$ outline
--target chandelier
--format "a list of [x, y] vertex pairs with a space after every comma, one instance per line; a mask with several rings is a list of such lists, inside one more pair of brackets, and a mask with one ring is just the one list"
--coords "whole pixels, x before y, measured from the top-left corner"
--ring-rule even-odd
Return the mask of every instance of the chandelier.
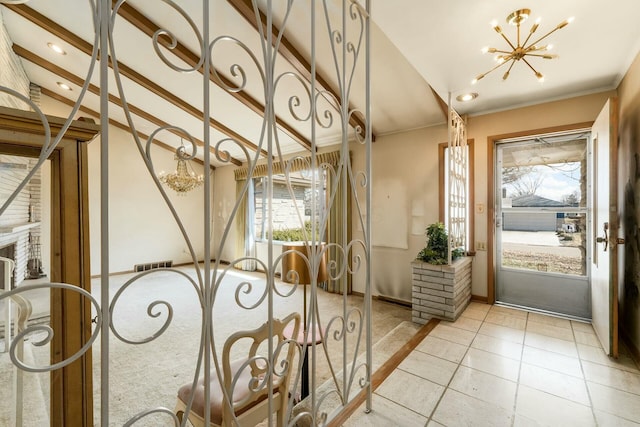
[[159, 180], [178, 193], [178, 195], [186, 195], [186, 193], [196, 188], [202, 184], [204, 180], [203, 175], [196, 175], [191, 164], [187, 162], [184, 145], [181, 140], [181, 145], [176, 151], [175, 159], [177, 160], [176, 171], [166, 174], [163, 172], [160, 173]]
[[558, 56], [545, 53], [554, 47], [550, 44], [538, 45], [541, 41], [556, 31], [563, 28], [573, 21], [573, 17], [564, 20], [553, 29], [541, 37], [532, 42], [529, 41], [538, 28], [540, 22], [540, 18], [534, 23], [524, 41], [521, 43], [521, 25], [530, 16], [531, 10], [526, 8], [512, 12], [506, 19], [507, 23], [517, 27], [517, 39], [515, 43], [511, 42], [504, 34], [500, 26], [494, 21], [492, 24], [493, 29], [504, 38], [511, 50], [502, 50], [491, 47], [487, 47], [483, 49], [483, 53], [499, 53], [494, 59], [499, 63], [488, 71], [477, 76], [472, 82], [473, 85], [488, 74], [505, 64], [510, 63], [508, 70], [503, 74], [503, 80], [507, 79], [511, 70], [517, 61], [522, 60], [533, 72], [536, 77], [540, 82], [544, 81], [544, 75], [536, 70], [527, 59], [529, 57], [537, 57], [550, 60]]

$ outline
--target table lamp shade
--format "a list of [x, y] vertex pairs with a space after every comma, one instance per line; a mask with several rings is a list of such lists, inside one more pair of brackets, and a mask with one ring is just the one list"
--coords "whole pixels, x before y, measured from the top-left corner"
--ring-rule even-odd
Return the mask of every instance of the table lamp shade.
[[[308, 250], [312, 246], [308, 246], [301, 242], [290, 242], [282, 246], [283, 252], [292, 251], [286, 254], [282, 260], [282, 281], [289, 283], [296, 281], [294, 277], [288, 278], [287, 273], [294, 270], [298, 275], [299, 279], [298, 283], [304, 285], [311, 284], [311, 273], [303, 256], [309, 258]], [[328, 279], [326, 264], [326, 251], [322, 255], [318, 272], [317, 283], [326, 282]], [[324, 244], [318, 243], [316, 246], [318, 251], [322, 250]]]

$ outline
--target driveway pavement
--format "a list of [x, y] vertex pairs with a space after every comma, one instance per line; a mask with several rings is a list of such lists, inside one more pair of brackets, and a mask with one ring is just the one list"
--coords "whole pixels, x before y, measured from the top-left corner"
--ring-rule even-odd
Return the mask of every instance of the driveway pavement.
[[503, 244], [508, 243], [524, 244], [528, 245], [545, 246], [562, 246], [555, 231], [502, 231], [502, 238]]

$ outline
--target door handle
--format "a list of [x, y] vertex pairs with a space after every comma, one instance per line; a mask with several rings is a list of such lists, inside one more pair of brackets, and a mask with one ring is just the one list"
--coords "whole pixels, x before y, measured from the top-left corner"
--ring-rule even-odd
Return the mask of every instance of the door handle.
[[608, 248], [609, 241], [608, 234], [609, 223], [605, 222], [603, 225], [604, 235], [604, 237], [597, 237], [596, 240], [597, 243], [604, 243], [604, 252], [606, 252]]

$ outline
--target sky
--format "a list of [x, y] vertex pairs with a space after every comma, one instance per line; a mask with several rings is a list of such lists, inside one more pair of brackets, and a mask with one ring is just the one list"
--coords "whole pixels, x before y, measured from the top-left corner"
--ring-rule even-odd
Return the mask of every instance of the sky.
[[[534, 166], [534, 171], [530, 176], [526, 176], [521, 179], [526, 180], [536, 180], [539, 176], [541, 179], [541, 183], [535, 194], [539, 196], [558, 201], [562, 201], [565, 196], [575, 192], [580, 193], [580, 185], [579, 181], [580, 175], [579, 163], [568, 163], [545, 166]], [[507, 185], [508, 196], [512, 196], [513, 187]]]

